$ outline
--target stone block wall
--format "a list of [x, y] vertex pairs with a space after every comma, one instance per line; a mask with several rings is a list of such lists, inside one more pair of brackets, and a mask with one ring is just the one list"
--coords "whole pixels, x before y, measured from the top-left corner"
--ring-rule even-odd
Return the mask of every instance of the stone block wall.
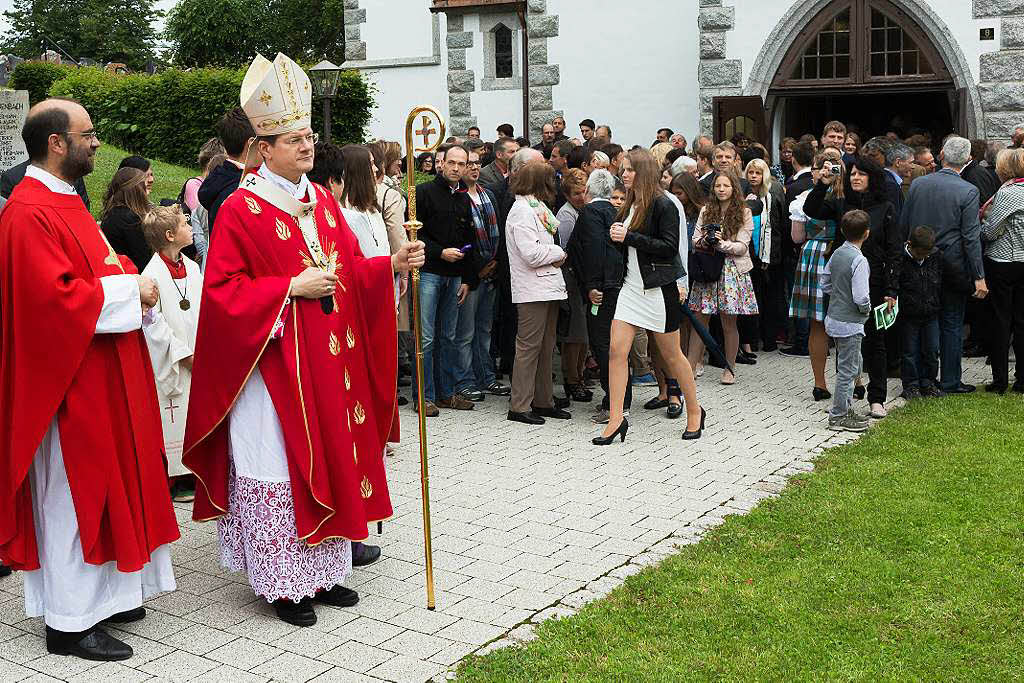
[[984, 113], [985, 137], [991, 140], [1008, 140], [1014, 128], [1024, 123], [1024, 0], [973, 0], [974, 18], [998, 18], [1000, 23], [1000, 45], [997, 51], [980, 55], [980, 80], [978, 91]]

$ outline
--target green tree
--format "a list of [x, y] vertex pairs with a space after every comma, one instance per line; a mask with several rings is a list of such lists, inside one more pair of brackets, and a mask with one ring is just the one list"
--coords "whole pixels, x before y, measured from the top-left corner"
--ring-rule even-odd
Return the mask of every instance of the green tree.
[[81, 10], [77, 3], [64, 0], [13, 0], [12, 8], [2, 13], [10, 26], [0, 41], [5, 51], [26, 58], [37, 58], [47, 49], [56, 49], [65, 59], [69, 55], [77, 57], [82, 47], [81, 26], [79, 21]]
[[82, 0], [79, 4], [81, 8], [82, 54], [103, 63], [110, 62], [123, 62], [133, 69], [140, 71], [154, 54], [153, 45], [157, 36], [152, 22], [162, 16], [162, 12], [153, 8], [154, 0]]
[[259, 3], [250, 3], [243, 0], [182, 0], [169, 11], [163, 38], [170, 42], [174, 63], [183, 67], [224, 66], [236, 67], [249, 63], [257, 52], [266, 51], [266, 40], [262, 39], [265, 7]]
[[216, 66], [245, 66], [258, 52], [270, 59], [279, 51], [300, 62], [316, 62], [326, 58], [339, 63], [344, 60], [344, 0], [274, 0], [258, 5], [240, 0], [182, 0], [169, 12], [164, 37], [171, 43], [174, 62], [182, 67]]
[[77, 60], [86, 57], [102, 62], [116, 61], [125, 63], [135, 69], [141, 69], [153, 55], [153, 44], [156, 37], [152, 22], [161, 16], [161, 12], [153, 8], [154, 0], [79, 0], [75, 2], [64, 0], [14, 0], [12, 8], [4, 13], [10, 27], [0, 40], [5, 50], [23, 57], [38, 57], [45, 49], [56, 49], [66, 60], [69, 56]]

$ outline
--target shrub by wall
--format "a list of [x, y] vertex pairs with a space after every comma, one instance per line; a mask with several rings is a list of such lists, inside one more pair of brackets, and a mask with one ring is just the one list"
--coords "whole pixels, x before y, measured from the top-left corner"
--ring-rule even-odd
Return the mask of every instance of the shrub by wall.
[[8, 83], [9, 87], [15, 90], [28, 90], [30, 104], [34, 104], [46, 98], [49, 91], [54, 82], [63, 78], [76, 69], [76, 67], [36, 61], [26, 61], [18, 64], [12, 72]]
[[[199, 69], [187, 71], [172, 69], [154, 75], [136, 74], [117, 76], [96, 68], [80, 68], [52, 84], [49, 95], [75, 98], [87, 108], [102, 139], [143, 156], [195, 167], [199, 147], [214, 135], [213, 125], [225, 112], [239, 105], [239, 90], [245, 69]], [[340, 80], [338, 97], [334, 100], [332, 110], [332, 139], [339, 144], [362, 142], [374, 103], [372, 86], [356, 72], [346, 72]], [[320, 102], [313, 100], [313, 129], [321, 130]]]

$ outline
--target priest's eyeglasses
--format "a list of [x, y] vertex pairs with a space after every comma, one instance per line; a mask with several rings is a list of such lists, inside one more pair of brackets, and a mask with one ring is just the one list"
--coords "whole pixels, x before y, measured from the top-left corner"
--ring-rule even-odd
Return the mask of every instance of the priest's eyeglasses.
[[305, 142], [311, 145], [316, 145], [319, 140], [319, 133], [312, 133], [305, 136], [297, 136], [288, 138], [283, 142], [290, 146], [297, 146]]
[[68, 135], [77, 135], [81, 136], [87, 140], [91, 141], [99, 139], [99, 134], [95, 131], [87, 131], [83, 132], [77, 131], [66, 131], [61, 134]]

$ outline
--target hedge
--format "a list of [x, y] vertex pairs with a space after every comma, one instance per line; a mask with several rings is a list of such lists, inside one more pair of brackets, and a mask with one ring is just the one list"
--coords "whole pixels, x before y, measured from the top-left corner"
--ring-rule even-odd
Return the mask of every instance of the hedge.
[[[240, 86], [245, 70], [221, 69], [169, 70], [153, 75], [142, 74], [114, 75], [97, 68], [78, 68], [52, 84], [49, 95], [74, 98], [87, 108], [102, 139], [140, 155], [182, 165], [195, 166], [198, 150], [214, 133], [213, 126], [225, 112], [238, 105]], [[357, 72], [345, 72], [339, 82], [339, 93], [332, 106], [332, 140], [339, 144], [362, 143], [374, 103], [373, 87]], [[320, 102], [313, 101], [313, 129], [322, 129]]]
[[34, 104], [46, 98], [53, 84], [76, 70], [75, 66], [61, 65], [38, 61], [26, 61], [18, 64], [12, 72], [7, 86], [15, 90], [28, 90], [30, 104]]

